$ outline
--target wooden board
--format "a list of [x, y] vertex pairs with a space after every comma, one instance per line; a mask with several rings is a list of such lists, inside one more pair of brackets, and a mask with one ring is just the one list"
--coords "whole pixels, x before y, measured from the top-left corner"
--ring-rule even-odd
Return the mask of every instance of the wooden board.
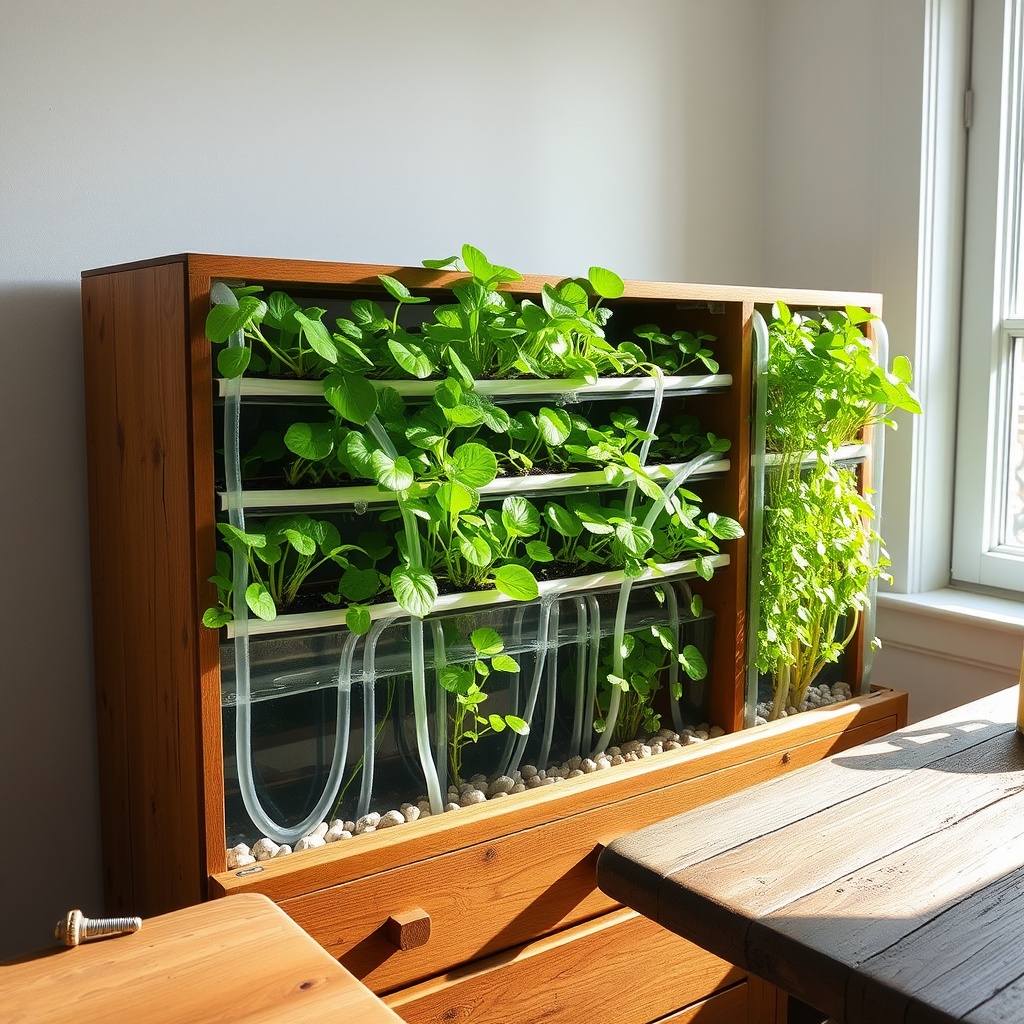
[[400, 1019], [334, 961], [270, 902], [257, 895], [245, 895], [146, 920], [140, 932], [66, 949], [55, 949], [0, 968], [0, 1014], [5, 1022], [41, 1024], [108, 1024], [112, 1021], [144, 1021], [148, 1024], [219, 1024], [226, 1021], [244, 1021], [248, 1024], [273, 1024], [308, 1019], [343, 1020], [348, 1024], [394, 1023]]
[[747, 1014], [749, 993], [748, 982], [743, 981], [668, 1016], [659, 1018], [654, 1024], [747, 1024]]
[[681, 1006], [742, 979], [742, 972], [630, 911], [618, 911], [604, 917], [395, 994], [384, 1000], [409, 1024], [443, 1021], [479, 1024], [507, 1024], [510, 1020], [529, 1021], [533, 1024], [579, 1024], [583, 1021], [602, 1020], [625, 1024], [646, 1024]]
[[[923, 723], [827, 763], [744, 793], [745, 809], [733, 798], [650, 828], [622, 885], [620, 866], [630, 859], [631, 836], [617, 842], [601, 858], [598, 877], [614, 896], [646, 882], [655, 893], [655, 917], [667, 927], [777, 984], [845, 1024], [929, 1024], [958, 1020], [994, 1024], [1024, 1020], [1024, 971], [1019, 950], [1024, 918], [1024, 739], [1014, 731], [1015, 688]], [[713, 829], [712, 842], [689, 838]]]

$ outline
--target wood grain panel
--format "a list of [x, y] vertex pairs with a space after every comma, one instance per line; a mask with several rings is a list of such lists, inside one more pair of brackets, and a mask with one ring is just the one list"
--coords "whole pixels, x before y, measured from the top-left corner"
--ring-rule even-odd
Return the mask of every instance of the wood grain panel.
[[303, 1019], [343, 1020], [348, 1024], [386, 1024], [400, 1019], [348, 974], [271, 903], [260, 896], [251, 895], [194, 907], [145, 921], [142, 932], [94, 944], [51, 951], [2, 968], [4, 1021], [62, 1024], [71, 1018], [79, 1024], [107, 1024], [112, 1021], [145, 1021], [151, 1024], [214, 1024], [227, 1021], [244, 1021], [248, 1024], [279, 1024]]
[[[198, 795], [196, 633], [198, 622], [191, 569], [193, 564], [190, 467], [185, 439], [189, 432], [189, 399], [183, 356], [186, 337], [182, 300], [184, 285], [182, 266], [169, 263], [114, 277], [103, 290], [86, 292], [87, 339], [106, 332], [105, 359], [85, 378], [94, 440], [90, 445], [92, 488], [104, 493], [96, 498], [91, 530], [100, 616], [94, 616], [98, 683], [103, 693], [124, 692], [116, 719], [101, 729], [101, 741], [125, 752], [120, 772], [113, 757], [104, 756], [103, 792], [126, 792], [130, 813], [104, 803], [105, 815], [117, 820], [104, 827], [112, 865], [125, 858], [112, 847], [131, 846], [132, 884], [124, 889], [123, 862], [110, 899], [113, 907], [149, 915], [198, 901], [202, 896]], [[111, 659], [109, 651], [121, 651], [120, 660]], [[117, 617], [106, 618], [115, 605]]]
[[[616, 901], [596, 888], [596, 849], [617, 835], [785, 771], [816, 762], [839, 742], [853, 744], [892, 726], [885, 720], [793, 748], [787, 764], [771, 754], [669, 787], [471, 847], [282, 902], [281, 907], [351, 971], [378, 992], [384, 992], [593, 917], [617, 906]], [[387, 937], [388, 917], [419, 906], [431, 917], [431, 939], [424, 947], [398, 953]], [[474, 913], [481, 906], [489, 908], [484, 916]]]
[[737, 969], [630, 911], [619, 911], [596, 920], [389, 996], [384, 1000], [409, 1024], [472, 1022], [476, 1024], [505, 1024], [512, 1020], [529, 1021], [533, 1024], [579, 1024], [583, 1021], [604, 1020], [624, 1024], [643, 1024], [743, 978]]
[[[240, 877], [229, 871], [211, 878], [211, 896], [258, 890], [278, 902], [378, 872], [382, 864], [398, 867], [589, 810], [597, 803], [611, 803], [701, 776], [707, 776], [744, 761], [774, 755], [782, 762], [794, 749], [814, 740], [831, 738], [835, 745], [825, 751], [845, 749], [852, 741], [840, 735], [849, 728], [875, 724], [885, 731], [893, 729], [904, 698], [888, 691], [858, 698], [832, 707], [795, 716], [766, 727], [724, 737], [705, 745], [696, 745], [516, 796], [516, 800], [494, 801], [463, 810], [406, 824], [391, 834], [386, 830], [282, 859], [266, 862], [261, 872]], [[706, 798], [724, 795], [711, 787]]]
[[[701, 1001], [668, 1016], [660, 1018], [652, 1024], [748, 1024], [747, 1013], [749, 992], [747, 982], [744, 981]], [[775, 1024], [775, 1021], [762, 1021], [757, 1024]]]

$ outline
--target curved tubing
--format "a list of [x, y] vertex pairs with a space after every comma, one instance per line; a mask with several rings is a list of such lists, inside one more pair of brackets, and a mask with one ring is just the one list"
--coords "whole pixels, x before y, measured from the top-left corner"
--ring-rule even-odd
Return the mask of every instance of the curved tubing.
[[375, 770], [376, 732], [375, 687], [375, 658], [376, 646], [383, 631], [393, 623], [394, 617], [377, 621], [367, 635], [363, 655], [362, 685], [363, 703], [363, 771], [357, 808], [357, 817], [361, 817], [369, 813]]
[[[717, 453], [707, 452], [680, 468], [673, 476], [649, 511], [643, 523], [644, 528], [649, 530], [675, 492], [689, 477], [709, 463], [717, 459]], [[622, 643], [625, 630], [625, 621], [629, 596], [634, 581], [627, 577], [620, 586], [613, 641], [613, 673], [621, 678], [623, 666]], [[617, 720], [622, 691], [613, 686], [609, 702], [609, 708], [606, 718], [606, 726], [594, 750], [592, 758], [603, 754], [609, 744]]]
[[441, 685], [441, 676], [447, 664], [442, 625], [437, 619], [430, 622], [432, 632], [434, 659], [435, 683], [435, 764], [438, 776], [439, 786], [442, 793], [447, 792], [447, 690]]
[[546, 768], [549, 762], [553, 733], [557, 693], [559, 605], [556, 601], [551, 609], [551, 623], [549, 631], [544, 728], [542, 743], [537, 763], [539, 767]]
[[[522, 717], [527, 723], [531, 723], [536, 705], [548, 647], [548, 627], [554, 596], [548, 595], [540, 599], [540, 611], [537, 632], [537, 654], [530, 688]], [[509, 775], [518, 769], [530, 737], [528, 733], [516, 737], [512, 759], [502, 774]]]
[[583, 597], [577, 595], [573, 598], [577, 613], [577, 654], [576, 658], [577, 668], [573, 723], [569, 753], [569, 757], [581, 755], [581, 747], [584, 707], [586, 698], [587, 642], [587, 616], [586, 603]]
[[[243, 805], [253, 823], [263, 834], [276, 842], [292, 844], [321, 822], [336, 798], [341, 784], [348, 747], [350, 672], [355, 636], [348, 638], [339, 663], [335, 742], [330, 772], [320, 799], [310, 814], [295, 826], [287, 827], [276, 822], [264, 809], [256, 791], [252, 762], [251, 672], [249, 656], [248, 609], [245, 599], [245, 591], [248, 584], [248, 567], [245, 559], [232, 558], [235, 669], [236, 687], [236, 716], [235, 739], [236, 768]], [[246, 529], [241, 498], [242, 487], [239, 436], [241, 377], [231, 379], [224, 409], [225, 466], [229, 520], [237, 529]], [[210, 296], [214, 303], [238, 304], [227, 285], [217, 282], [211, 287]], [[229, 339], [228, 346], [237, 347], [243, 344], [240, 330]]]
[[[681, 698], [677, 700], [673, 695], [674, 688], [678, 683], [680, 666], [674, 651], [669, 668], [669, 701], [674, 731], [682, 733], [683, 727], [680, 705]], [[674, 587], [670, 581], [664, 588], [670, 629], [678, 652], [680, 642], [680, 624], [679, 607]]]
[[[429, 717], [426, 695], [426, 678], [424, 652], [423, 619], [417, 616], [410, 616], [411, 665], [413, 684], [414, 714], [419, 757], [424, 776], [432, 814], [443, 813], [444, 806], [438, 774], [431, 754], [429, 730]], [[407, 548], [407, 556], [411, 567], [422, 568], [422, 554], [418, 527], [414, 517], [399, 494], [399, 505], [402, 515]], [[376, 440], [391, 458], [397, 458], [397, 450], [380, 422], [375, 415], [370, 417], [367, 425]]]
[[[519, 715], [520, 685], [521, 672], [511, 674], [508, 693], [508, 709], [507, 714]], [[516, 608], [513, 623], [513, 650], [520, 651], [522, 646], [522, 640], [523, 622], [525, 617], [526, 607], [521, 605]], [[510, 761], [517, 736], [513, 731], [509, 730], [507, 734], [503, 750], [499, 762], [500, 767], [495, 778], [505, 773], [505, 768]]]
[[583, 737], [590, 737], [593, 732], [594, 713], [597, 697], [597, 679], [599, 663], [601, 632], [601, 613], [597, 598], [589, 594], [585, 599], [590, 611], [590, 633], [587, 688], [583, 729]]

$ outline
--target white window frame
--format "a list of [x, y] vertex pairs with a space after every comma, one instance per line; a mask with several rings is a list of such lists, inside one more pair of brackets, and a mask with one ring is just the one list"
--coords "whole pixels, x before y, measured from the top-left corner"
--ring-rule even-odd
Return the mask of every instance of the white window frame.
[[1018, 294], [1024, 245], [1020, 246], [1024, 172], [1024, 0], [974, 0], [965, 217], [961, 346], [953, 525], [952, 575], [954, 582], [1024, 592], [1024, 559], [1018, 549], [1002, 547], [1003, 509], [1009, 483], [1009, 438], [1007, 428], [1011, 411], [1011, 356], [1013, 336], [1024, 337], [1024, 289]]

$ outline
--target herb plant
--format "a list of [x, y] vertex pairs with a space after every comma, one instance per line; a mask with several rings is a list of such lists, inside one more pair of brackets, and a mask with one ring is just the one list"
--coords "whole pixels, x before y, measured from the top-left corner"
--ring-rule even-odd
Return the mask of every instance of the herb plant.
[[504, 652], [504, 644], [496, 630], [480, 627], [472, 632], [470, 639], [477, 656], [472, 663], [465, 665], [449, 665], [441, 672], [440, 681], [444, 689], [454, 696], [449, 728], [449, 765], [453, 781], [459, 786], [462, 782], [463, 757], [466, 746], [491, 733], [499, 733], [508, 728], [520, 735], [529, 733], [529, 725], [522, 719], [513, 715], [484, 714], [481, 707], [487, 698], [484, 687], [493, 672], [519, 673], [519, 664]]

